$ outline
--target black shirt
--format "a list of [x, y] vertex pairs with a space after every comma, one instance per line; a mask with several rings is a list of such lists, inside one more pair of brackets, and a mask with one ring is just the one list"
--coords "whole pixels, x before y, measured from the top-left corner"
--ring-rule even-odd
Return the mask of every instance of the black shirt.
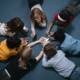
[[26, 70], [22, 68], [21, 68], [17, 65], [19, 65], [18, 59], [19, 61], [20, 55], [18, 54], [14, 60], [10, 62], [6, 68], [4, 69], [8, 69], [7, 70], [9, 73], [11, 77], [11, 80], [20, 80], [20, 78], [21, 78], [33, 67], [35, 67], [33, 66], [37, 63], [36, 59], [33, 59], [28, 62], [32, 65], [30, 67], [30, 65], [26, 63], [27, 64], [26, 67], [27, 69]]

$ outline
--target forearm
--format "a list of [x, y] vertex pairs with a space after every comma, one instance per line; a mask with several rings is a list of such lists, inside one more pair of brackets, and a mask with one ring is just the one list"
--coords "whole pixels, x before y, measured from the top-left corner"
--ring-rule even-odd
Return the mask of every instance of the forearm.
[[27, 46], [31, 47], [35, 45], [36, 44], [40, 43], [38, 39], [37, 41], [31, 43], [27, 45]]
[[31, 21], [31, 31], [34, 32], [35, 30], [35, 26], [34, 21]]
[[44, 53], [42, 50], [40, 53], [36, 58], [37, 61], [39, 61], [42, 57]]
[[50, 32], [51, 29], [53, 25], [52, 21], [49, 26], [48, 31]]

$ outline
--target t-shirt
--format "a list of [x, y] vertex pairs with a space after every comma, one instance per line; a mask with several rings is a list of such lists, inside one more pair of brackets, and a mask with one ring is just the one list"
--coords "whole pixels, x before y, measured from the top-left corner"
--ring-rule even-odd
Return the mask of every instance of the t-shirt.
[[37, 62], [36, 59], [33, 59], [28, 62], [32, 65], [30, 67], [30, 65], [26, 63], [26, 68], [28, 69], [24, 70], [25, 69], [21, 68], [17, 65], [19, 65], [18, 59], [19, 61], [20, 55], [18, 54], [15, 59], [11, 62], [9, 64], [5, 69], [7, 69], [7, 70], [9, 73], [11, 77], [11, 80], [20, 80], [20, 78], [21, 78], [31, 69], [32, 69]]
[[[70, 16], [70, 18], [69, 22], [62, 23], [64, 24], [62, 25], [67, 25], [71, 23], [73, 19], [73, 16]], [[58, 20], [58, 17], [59, 13], [55, 15], [55, 19]], [[68, 11], [71, 13], [69, 10]], [[65, 10], [65, 9], [64, 8], [64, 10]]]
[[[0, 27], [0, 35], [5, 36], [13, 36], [17, 33], [15, 32], [6, 32], [8, 31], [7, 26], [7, 24], [3, 23], [2, 24]], [[24, 30], [27, 28], [24, 26], [23, 29]], [[1, 24], [1, 23], [0, 22], [0, 24]]]
[[22, 50], [23, 46], [21, 44], [17, 50], [16, 49], [16, 48], [11, 49], [7, 47], [7, 42], [6, 44], [7, 40], [5, 40], [1, 42], [0, 47], [0, 61], [5, 61], [11, 57], [11, 56], [15, 56]]
[[63, 51], [67, 51], [69, 54], [74, 55], [78, 55], [78, 54], [80, 51], [80, 40], [75, 39], [71, 36], [66, 33], [65, 34], [65, 38], [63, 42], [62, 42], [60, 46]]

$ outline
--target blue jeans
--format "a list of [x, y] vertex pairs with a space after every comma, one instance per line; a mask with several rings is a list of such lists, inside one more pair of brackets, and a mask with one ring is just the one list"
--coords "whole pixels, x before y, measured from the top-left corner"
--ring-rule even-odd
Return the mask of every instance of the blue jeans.
[[80, 67], [77, 67], [73, 72], [70, 78], [70, 80], [80, 80]]

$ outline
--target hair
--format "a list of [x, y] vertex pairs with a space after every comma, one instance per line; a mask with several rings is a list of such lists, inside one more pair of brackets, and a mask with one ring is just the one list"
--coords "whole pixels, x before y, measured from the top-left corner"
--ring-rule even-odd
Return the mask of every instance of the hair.
[[72, 14], [67, 10], [62, 10], [59, 14], [59, 15], [62, 19], [67, 20], [68, 23], [70, 21], [70, 17]]
[[36, 13], [37, 14], [41, 16], [42, 22], [43, 20], [47, 21], [47, 18], [44, 12], [37, 8], [36, 8], [32, 10], [30, 17], [31, 20], [34, 21], [34, 17]]
[[65, 34], [64, 34], [66, 30], [62, 27], [58, 27], [57, 30], [53, 35], [54, 39], [57, 41], [63, 42], [63, 41], [65, 38]]
[[56, 53], [56, 46], [53, 45], [49, 43], [43, 47], [45, 48], [43, 49], [45, 54], [49, 57], [53, 57]]
[[21, 45], [21, 41], [18, 37], [12, 36], [14, 37], [9, 37], [6, 42], [7, 43], [7, 47], [11, 49], [18, 47]]
[[19, 32], [23, 29], [24, 25], [24, 24], [20, 18], [16, 17], [17, 18], [14, 18], [7, 22], [7, 26], [6, 29], [7, 27], [7, 32]]
[[19, 67], [24, 68], [22, 69], [27, 69], [26, 66], [26, 61], [31, 67], [31, 65], [28, 61], [32, 59], [33, 59], [33, 55], [32, 50], [30, 47], [25, 47], [25, 49], [24, 47], [20, 53], [20, 59], [18, 60], [19, 62]]

